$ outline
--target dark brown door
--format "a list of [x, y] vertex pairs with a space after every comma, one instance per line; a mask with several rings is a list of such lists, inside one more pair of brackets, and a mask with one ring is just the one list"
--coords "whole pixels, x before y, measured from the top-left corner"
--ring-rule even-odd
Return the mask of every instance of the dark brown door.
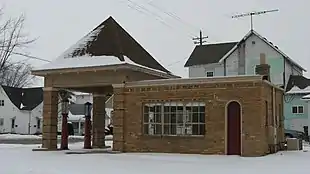
[[230, 102], [227, 107], [227, 155], [241, 155], [241, 115], [240, 117], [241, 110], [240, 105], [238, 102], [232, 101], [234, 102]]

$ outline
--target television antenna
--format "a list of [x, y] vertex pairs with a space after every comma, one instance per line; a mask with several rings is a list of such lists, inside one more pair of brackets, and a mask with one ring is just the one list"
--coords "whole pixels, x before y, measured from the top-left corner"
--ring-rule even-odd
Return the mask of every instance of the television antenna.
[[251, 12], [247, 13], [239, 14], [232, 16], [232, 18], [238, 18], [250, 16], [251, 26], [251, 30], [253, 30], [253, 16], [258, 15], [260, 15], [273, 12], [278, 12], [279, 10], [277, 9], [273, 9], [275, 10], [267, 10], [263, 11]]

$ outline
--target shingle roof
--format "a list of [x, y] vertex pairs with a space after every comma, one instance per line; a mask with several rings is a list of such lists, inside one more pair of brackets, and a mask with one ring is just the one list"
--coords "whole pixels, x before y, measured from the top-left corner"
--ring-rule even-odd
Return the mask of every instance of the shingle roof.
[[34, 109], [36, 107], [43, 102], [43, 88], [19, 88], [4, 86], [2, 86], [3, 89], [11, 101], [18, 109], [22, 110], [26, 110], [30, 111]]
[[285, 90], [286, 92], [291, 90], [294, 86], [296, 86], [301, 89], [305, 89], [306, 87], [310, 86], [310, 79], [307, 78], [303, 76], [297, 75], [290, 75], [289, 80], [288, 82]]
[[89, 34], [84, 37], [90, 36], [91, 37], [86, 39], [86, 43], [72, 47], [68, 50], [62, 55], [66, 58], [71, 57], [77, 57], [86, 55], [95, 56], [113, 56], [117, 57], [122, 61], [124, 61], [123, 55], [127, 57], [136, 63], [147, 67], [169, 73], [171, 73], [166, 69], [158, 62], [124, 29], [110, 16], [108, 19], [103, 22], [89, 33]]
[[192, 53], [191, 54], [185, 65], [185, 67], [189, 67], [190, 66], [206, 64], [215, 63], [219, 62], [219, 60], [235, 46], [238, 42], [229, 42], [227, 43], [220, 43], [214, 44], [200, 45], [196, 46]]
[[85, 110], [84, 112], [85, 105], [83, 104], [70, 104], [69, 107], [69, 111], [70, 111], [72, 115], [85, 115]]

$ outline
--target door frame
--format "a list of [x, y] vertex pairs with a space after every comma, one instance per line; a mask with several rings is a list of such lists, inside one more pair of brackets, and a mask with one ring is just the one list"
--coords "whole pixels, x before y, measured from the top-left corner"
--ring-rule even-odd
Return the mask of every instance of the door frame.
[[[13, 117], [9, 120], [11, 120], [10, 129], [11, 127], [11, 133], [16, 133], [15, 126], [16, 128], [16, 117]], [[12, 127], [13, 119], [14, 121], [13, 129]]]
[[242, 122], [243, 122], [242, 120], [243, 116], [242, 112], [243, 112], [242, 104], [237, 100], [230, 100], [226, 103], [225, 108], [225, 155], [227, 155], [228, 149], [227, 151], [228, 140], [227, 142], [228, 138], [227, 130], [228, 128], [228, 122], [227, 124], [228, 118], [228, 105], [232, 102], [237, 102], [239, 104], [240, 108], [240, 149], [241, 155], [240, 153], [241, 157], [243, 153], [242, 148], [243, 150], [243, 135], [242, 126], [243, 128]]

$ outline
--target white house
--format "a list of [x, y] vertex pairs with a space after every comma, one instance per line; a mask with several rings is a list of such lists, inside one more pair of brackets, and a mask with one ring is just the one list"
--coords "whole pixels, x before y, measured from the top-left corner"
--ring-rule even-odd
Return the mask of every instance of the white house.
[[28, 134], [41, 133], [42, 124], [43, 102], [43, 88], [17, 88], [5, 86], [0, 86], [0, 133], [7, 133]]
[[[89, 93], [73, 92], [74, 96], [72, 96], [71, 104], [69, 106], [68, 123], [72, 123], [75, 135], [82, 135], [84, 132], [85, 112], [84, 109], [85, 105], [83, 105], [87, 102], [93, 103], [93, 99], [92, 94]], [[105, 124], [106, 126], [112, 122], [113, 106], [113, 96], [114, 95], [110, 96], [106, 102], [106, 113]], [[61, 104], [60, 102], [58, 109], [59, 107], [58, 126], [58, 132], [61, 132], [62, 125]]]
[[279, 48], [252, 29], [238, 42], [218, 43], [214, 44], [200, 45], [196, 46], [186, 63], [185, 66], [189, 68], [189, 77], [203, 77], [220, 76], [243, 75], [255, 75], [255, 66], [260, 64], [260, 55], [264, 54], [266, 59], [266, 63], [270, 65], [270, 74], [272, 82], [280, 86], [285, 86], [288, 80], [290, 75], [301, 75], [306, 70], [279, 49]]

